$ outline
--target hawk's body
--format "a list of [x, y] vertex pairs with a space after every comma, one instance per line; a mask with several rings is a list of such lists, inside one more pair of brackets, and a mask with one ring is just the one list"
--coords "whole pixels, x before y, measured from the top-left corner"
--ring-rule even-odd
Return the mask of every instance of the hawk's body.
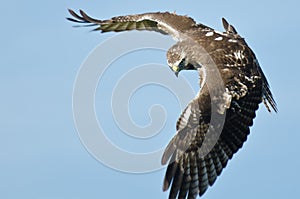
[[[81, 17], [71, 10], [69, 11], [76, 19], [67, 18], [75, 22], [92, 24], [98, 26], [95, 30], [108, 31], [143, 30], [151, 30], [170, 35], [179, 42], [170, 48], [167, 55], [168, 63], [177, 73], [181, 70], [199, 70], [201, 88], [198, 94], [189, 104], [177, 121], [177, 133], [168, 145], [162, 158], [162, 164], [169, 163], [165, 177], [163, 188], [165, 191], [171, 186], [169, 198], [196, 198], [199, 193], [200, 197], [209, 186], [213, 185], [217, 177], [232, 157], [242, 146], [250, 132], [249, 127], [253, 124], [253, 120], [260, 103], [264, 101], [268, 109], [267, 102], [277, 112], [276, 105], [271, 93], [266, 79], [254, 54], [242, 37], [238, 35], [235, 29], [223, 18], [224, 32], [218, 32], [202, 24], [196, 24], [194, 20], [185, 16], [181, 16], [171, 13], [150, 13], [115, 17], [109, 20], [99, 20], [91, 18], [81, 11]], [[213, 112], [218, 119], [224, 117], [224, 121], [213, 125]], [[219, 79], [214, 79], [214, 73], [219, 74]], [[205, 53], [198, 51], [199, 46]], [[209, 144], [203, 148], [205, 142]], [[210, 59], [214, 64], [209, 64]], [[214, 93], [218, 95], [210, 96]], [[213, 109], [214, 105], [218, 108]]]

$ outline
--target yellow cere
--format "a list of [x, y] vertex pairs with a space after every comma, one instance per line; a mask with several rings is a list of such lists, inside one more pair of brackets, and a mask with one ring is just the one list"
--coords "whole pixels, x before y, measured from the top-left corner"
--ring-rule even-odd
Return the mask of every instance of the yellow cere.
[[177, 66], [172, 66], [172, 70], [175, 72], [178, 72], [179, 71], [179, 67]]

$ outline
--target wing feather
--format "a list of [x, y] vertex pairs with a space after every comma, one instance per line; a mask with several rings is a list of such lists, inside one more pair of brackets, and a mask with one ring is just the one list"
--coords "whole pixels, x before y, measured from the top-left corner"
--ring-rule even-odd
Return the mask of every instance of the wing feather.
[[185, 170], [182, 183], [179, 193], [179, 197], [177, 198], [182, 198], [182, 199], [186, 198], [186, 196], [190, 187], [191, 182], [190, 167], [190, 157], [187, 157], [191, 154], [184, 154], [185, 157], [183, 158], [185, 167]]
[[208, 187], [208, 179], [206, 163], [202, 158], [198, 158], [199, 172], [199, 195], [202, 196], [204, 194]]
[[220, 175], [223, 167], [220, 159], [216, 152], [216, 147], [214, 148], [210, 154], [211, 156], [212, 161], [213, 159], [214, 167], [216, 172], [216, 176], [215, 176], [213, 180], [212, 178], [210, 185], [212, 185], [215, 181], [218, 175]]
[[154, 31], [159, 32], [163, 34], [168, 34], [180, 41], [180, 34], [196, 26], [195, 22], [191, 17], [177, 15], [173, 13], [165, 12], [161, 13], [161, 12], [130, 15], [114, 17], [108, 20], [101, 20], [93, 18], [86, 14], [84, 11], [80, 10], [78, 14], [69, 8], [69, 12], [73, 18], [68, 17], [67, 19], [70, 21], [83, 24], [90, 24], [99, 26], [93, 30], [97, 31], [108, 32], [113, 31], [117, 32], [121, 31], [136, 30], [143, 30]]
[[277, 105], [271, 92], [269, 84], [266, 77], [265, 76], [260, 66], [258, 66], [259, 71], [262, 77], [263, 85], [263, 101], [268, 111], [271, 112], [271, 110], [269, 107], [269, 104], [275, 112], [279, 112], [278, 111]]
[[212, 156], [212, 154], [208, 154], [206, 158], [205, 159], [206, 164], [207, 168], [208, 180], [208, 184], [210, 185], [214, 184], [215, 181], [217, 177], [217, 175], [213, 159], [211, 156]]
[[[255, 112], [262, 101], [261, 95], [262, 97], [263, 87], [262, 80], [258, 78], [254, 84], [256, 85], [249, 88], [246, 95], [238, 100], [232, 101], [231, 107], [227, 109], [224, 127], [220, 136], [217, 142], [213, 148], [204, 158], [198, 154], [207, 131], [210, 120], [205, 117], [210, 114], [210, 109], [206, 107], [196, 106], [193, 104], [208, 104], [205, 98], [208, 96], [200, 92], [199, 96], [193, 100], [183, 112], [177, 122], [177, 133], [169, 144], [163, 157], [164, 159], [163, 164], [170, 158], [170, 164], [168, 167], [167, 171], [174, 165], [182, 165], [180, 171], [181, 172], [172, 172], [173, 176], [165, 177], [165, 184], [171, 185], [169, 183], [173, 180], [170, 193], [171, 198], [185, 198], [195, 198], [195, 193], [199, 194], [200, 196], [204, 194], [208, 188], [214, 184], [217, 178], [226, 166], [228, 162], [233, 156], [242, 146], [250, 132], [250, 127], [253, 123], [253, 119], [255, 118]], [[180, 177], [176, 175], [182, 175], [181, 187], [179, 189], [176, 179]], [[191, 142], [189, 138], [190, 134], [194, 134], [194, 138]], [[189, 148], [183, 149], [187, 146], [181, 143], [189, 143]], [[197, 162], [197, 169], [195, 169], [194, 165], [195, 159]], [[200, 110], [193, 110], [198, 107]], [[164, 189], [165, 191], [168, 187], [167, 185]], [[176, 184], [176, 188], [172, 186]], [[197, 177], [194, 176], [197, 172]], [[194, 187], [198, 185], [197, 189]]]
[[190, 169], [191, 181], [189, 189], [188, 198], [190, 199], [194, 199], [196, 198], [198, 194], [199, 181], [198, 172], [199, 174], [198, 168], [198, 164], [196, 154], [196, 152], [192, 152], [191, 154], [190, 152]]
[[173, 180], [172, 185], [169, 196], [169, 199], [175, 199], [177, 196], [182, 184], [183, 178], [183, 165], [180, 165], [180, 167], [178, 167]]

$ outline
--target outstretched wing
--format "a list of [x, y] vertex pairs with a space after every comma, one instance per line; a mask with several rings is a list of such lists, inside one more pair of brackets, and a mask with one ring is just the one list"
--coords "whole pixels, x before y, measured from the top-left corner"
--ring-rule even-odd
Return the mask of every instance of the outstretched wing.
[[269, 88], [267, 81], [260, 68], [254, 54], [243, 39], [238, 35], [236, 29], [225, 20], [223, 18], [223, 22], [226, 32], [221, 34], [217, 33], [199, 36], [203, 46], [211, 56], [218, 68], [226, 88], [231, 96], [230, 106], [226, 108], [226, 114], [225, 121], [220, 134], [211, 150], [203, 157], [203, 149], [204, 141], [209, 132], [214, 135], [220, 127], [215, 126], [209, 128], [212, 123], [212, 119], [211, 97], [205, 84], [196, 98], [191, 101], [179, 118], [176, 126], [177, 132], [166, 148], [162, 160], [162, 164], [169, 162], [165, 176], [163, 190], [167, 190], [171, 187], [169, 199], [182, 198], [186, 198], [193, 199], [204, 194], [208, 187], [213, 185], [227, 163], [233, 156], [243, 145], [247, 138], [258, 108], [260, 103], [264, 100], [268, 101], [276, 112], [276, 105]]
[[164, 34], [168, 34], [175, 38], [175, 39], [179, 40], [181, 39], [180, 35], [191, 28], [196, 25], [194, 20], [190, 17], [177, 15], [173, 13], [166, 12], [162, 13], [161, 12], [140, 14], [123, 16], [114, 17], [108, 20], [100, 20], [92, 18], [85, 13], [84, 11], [80, 10], [80, 15], [75, 13], [73, 10], [69, 9], [69, 13], [75, 18], [66, 18], [69, 20], [77, 23], [86, 24], [89, 26], [99, 26], [93, 30], [105, 32], [116, 31], [114, 32], [133, 30], [141, 30], [156, 31]]
[[[232, 101], [231, 106], [226, 112], [226, 119], [220, 136], [211, 151], [204, 156], [201, 155], [205, 149], [201, 148], [206, 135], [207, 135], [211, 121], [211, 117], [210, 96], [205, 92], [200, 92], [199, 98], [195, 98], [182, 113], [177, 123], [177, 133], [167, 147], [162, 159], [162, 164], [166, 164], [170, 159], [165, 176], [163, 188], [164, 191], [171, 187], [169, 199], [182, 198], [186, 198], [187, 195], [189, 199], [196, 198], [198, 194], [203, 195], [209, 186], [212, 186], [227, 164], [227, 163], [242, 146], [245, 141], [250, 131], [249, 127], [253, 124], [253, 120], [255, 117], [255, 113], [262, 99], [262, 84], [259, 78], [256, 83], [256, 87], [250, 88], [246, 96], [239, 100]], [[217, 127], [210, 129], [217, 129]], [[213, 134], [216, 132], [209, 132]]]
[[[276, 103], [270, 90], [270, 88], [267, 79], [264, 74], [258, 62], [255, 60], [256, 64], [262, 79], [263, 87], [263, 97], [262, 95], [263, 101], [268, 111], [271, 112], [271, 110], [269, 106], [270, 105], [272, 109], [276, 112], [278, 111]], [[227, 33], [236, 37], [240, 37], [239, 36], [236, 30], [233, 25], [229, 24], [225, 18], [222, 18], [222, 20], [223, 26], [226, 32]], [[254, 54], [253, 51], [252, 53]]]

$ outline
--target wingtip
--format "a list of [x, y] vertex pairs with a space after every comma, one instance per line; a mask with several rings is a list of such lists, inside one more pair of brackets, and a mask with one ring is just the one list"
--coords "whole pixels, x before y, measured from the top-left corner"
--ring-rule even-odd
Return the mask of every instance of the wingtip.
[[69, 8], [67, 9], [69, 13], [73, 16], [76, 15], [75, 11]]
[[276, 103], [274, 101], [274, 105], [271, 105], [272, 108], [275, 113], [279, 113], [277, 112], [279, 111]]
[[[74, 11], [72, 9], [69, 8], [67, 9], [69, 13], [70, 14], [73, 16], [74, 16]], [[78, 22], [76, 20], [70, 17], [66, 17], [66, 19], [73, 22]]]
[[163, 183], [163, 192], [167, 191], [168, 190], [170, 185], [167, 181], [166, 178]]
[[274, 112], [277, 114], [279, 111], [277, 107], [273, 107]]
[[69, 17], [66, 17], [67, 20], [72, 22], [81, 23], [79, 21]]
[[168, 159], [166, 155], [166, 152], [164, 152], [164, 154], [162, 156], [161, 161], [161, 165], [166, 165]]
[[91, 20], [92, 18], [86, 13], [82, 10], [80, 8], [79, 12], [84, 19], [88, 19]]
[[228, 22], [225, 18], [226, 17], [222, 17], [222, 22], [224, 27], [224, 24], [227, 24], [227, 27], [229, 23]]
[[276, 113], [278, 113], [277, 103], [275, 101], [272, 96], [268, 98], [263, 98], [263, 103], [270, 114], [271, 113], [274, 111]]
[[272, 107], [275, 113], [278, 113], [279, 110], [278, 109], [276, 101], [273, 99], [273, 106]]
[[79, 13], [83, 16], [87, 14], [81, 9], [79, 9]]

